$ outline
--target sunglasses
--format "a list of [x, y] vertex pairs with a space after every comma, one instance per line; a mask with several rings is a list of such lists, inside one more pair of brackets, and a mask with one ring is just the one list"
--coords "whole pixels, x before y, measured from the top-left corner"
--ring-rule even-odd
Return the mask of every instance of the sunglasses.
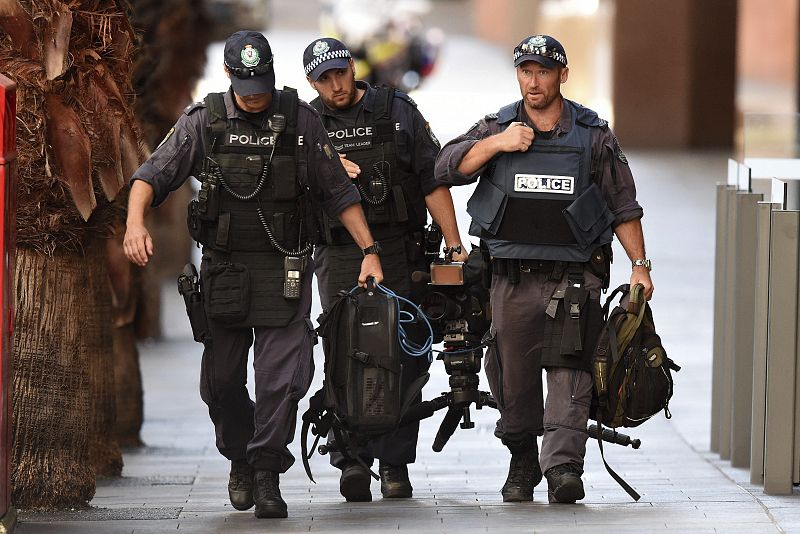
[[561, 53], [551, 48], [549, 48], [545, 45], [538, 46], [532, 45], [528, 42], [526, 42], [514, 48], [514, 59], [515, 61], [520, 57], [527, 54], [533, 54], [552, 59], [565, 65], [566, 63], [566, 57]]
[[244, 79], [265, 74], [271, 70], [274, 56], [267, 61], [267, 62], [252, 68], [244, 67], [234, 67], [225, 62], [225, 65], [230, 73], [240, 79]]

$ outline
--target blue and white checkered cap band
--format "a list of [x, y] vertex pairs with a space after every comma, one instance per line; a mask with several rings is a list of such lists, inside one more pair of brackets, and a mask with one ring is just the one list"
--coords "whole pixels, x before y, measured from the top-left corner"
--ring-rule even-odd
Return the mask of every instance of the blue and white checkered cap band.
[[321, 64], [332, 59], [341, 58], [352, 58], [350, 51], [345, 49], [345, 50], [330, 51], [322, 54], [314, 58], [310, 63], [305, 66], [305, 74], [308, 75]]
[[565, 55], [551, 49], [549, 51], [546, 46], [537, 47], [531, 46], [527, 43], [526, 43], [514, 50], [514, 61], [524, 55], [538, 55], [546, 58], [550, 58], [563, 64], [566, 65], [566, 59]]

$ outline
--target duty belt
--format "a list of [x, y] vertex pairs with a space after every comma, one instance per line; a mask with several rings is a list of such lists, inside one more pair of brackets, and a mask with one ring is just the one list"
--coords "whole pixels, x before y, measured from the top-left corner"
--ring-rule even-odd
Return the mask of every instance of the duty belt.
[[492, 258], [492, 267], [493, 273], [502, 276], [507, 276], [512, 284], [518, 283], [520, 275], [519, 273], [544, 273], [548, 274], [549, 279], [554, 281], [561, 280], [566, 270], [571, 266], [575, 269], [582, 269], [584, 264], [552, 260], [519, 259], [509, 258]]

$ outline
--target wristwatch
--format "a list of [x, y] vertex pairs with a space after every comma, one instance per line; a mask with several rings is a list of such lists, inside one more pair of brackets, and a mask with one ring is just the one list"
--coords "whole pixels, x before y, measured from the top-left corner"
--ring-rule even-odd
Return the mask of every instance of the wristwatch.
[[634, 259], [636, 260], [632, 260], [632, 268], [643, 266], [644, 267], [649, 271], [653, 270], [652, 269], [652, 264], [650, 259]]
[[371, 254], [381, 255], [382, 250], [378, 241], [375, 241], [372, 245], [363, 249], [362, 250], [363, 257], [364, 256]]

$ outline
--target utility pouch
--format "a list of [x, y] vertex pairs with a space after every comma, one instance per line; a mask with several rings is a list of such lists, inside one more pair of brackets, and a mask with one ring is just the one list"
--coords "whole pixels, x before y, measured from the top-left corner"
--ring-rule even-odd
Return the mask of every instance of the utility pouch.
[[211, 176], [206, 175], [201, 184], [197, 200], [197, 210], [199, 218], [206, 221], [215, 221], [219, 214], [219, 187], [217, 179]]
[[611, 225], [615, 217], [607, 205], [597, 184], [593, 184], [563, 211], [563, 214], [574, 237], [579, 246], [585, 249], [594, 243], [606, 232], [610, 232]]
[[273, 188], [273, 198], [277, 201], [292, 200], [296, 199], [300, 194], [299, 185], [296, 174], [296, 167], [295, 158], [291, 156], [275, 156], [272, 161], [270, 172], [272, 178]]
[[601, 287], [604, 291], [609, 288], [610, 280], [610, 269], [613, 258], [612, 244], [608, 243], [599, 247], [592, 252], [590, 259], [587, 265], [589, 271], [600, 279], [602, 284]]
[[398, 185], [394, 185], [392, 188], [392, 197], [394, 205], [395, 217], [396, 222], [405, 223], [409, 220], [408, 210], [402, 186]]
[[205, 288], [208, 298], [206, 304], [206, 310], [209, 318], [224, 323], [234, 323], [243, 321], [247, 318], [250, 308], [250, 279], [247, 267], [242, 264], [224, 262], [210, 267], [205, 277]]
[[586, 306], [589, 294], [588, 290], [581, 286], [576, 286], [568, 285], [564, 293], [564, 325], [561, 339], [560, 354], [572, 356], [577, 356], [583, 349], [583, 343], [586, 331], [585, 327], [587, 315]]
[[545, 320], [542, 353], [542, 363], [548, 365], [555, 365], [559, 363], [583, 356], [587, 330], [587, 325], [590, 313], [588, 309], [589, 299], [589, 291], [582, 287], [569, 286], [555, 290], [545, 310]]
[[189, 319], [192, 330], [194, 340], [198, 342], [205, 342], [210, 336], [206, 313], [203, 304], [202, 296], [199, 285], [199, 279], [196, 268], [190, 263], [185, 266], [183, 272], [177, 279], [178, 290], [184, 299], [187, 315]]
[[202, 223], [199, 212], [199, 204], [198, 200], [193, 200], [188, 203], [187, 221], [187, 225], [189, 233], [193, 240], [201, 244], [203, 238], [202, 233]]

